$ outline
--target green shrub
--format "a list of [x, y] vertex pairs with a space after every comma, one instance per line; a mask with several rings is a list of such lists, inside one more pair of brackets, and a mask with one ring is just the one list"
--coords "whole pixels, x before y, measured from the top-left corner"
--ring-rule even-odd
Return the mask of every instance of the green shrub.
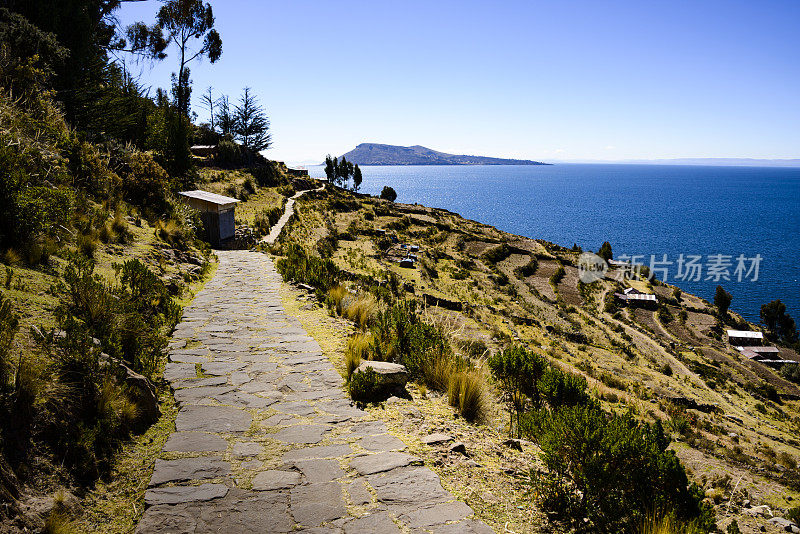
[[348, 388], [351, 397], [354, 401], [361, 402], [371, 402], [377, 400], [380, 390], [378, 374], [372, 368], [368, 367], [365, 369], [351, 375]]
[[538, 262], [537, 258], [532, 256], [527, 264], [517, 268], [516, 271], [517, 275], [521, 278], [526, 278], [534, 275], [538, 268]]
[[589, 403], [589, 396], [587, 392], [587, 383], [585, 377], [571, 373], [565, 372], [552, 365], [548, 367], [541, 380], [540, 388], [542, 396], [553, 410], [565, 406], [572, 406]]
[[616, 389], [623, 391], [627, 391], [627, 386], [623, 380], [612, 374], [608, 373], [602, 373], [599, 378], [606, 386], [611, 388]]
[[231, 140], [223, 139], [218, 143], [214, 159], [215, 164], [220, 167], [227, 168], [236, 167], [242, 165], [244, 162], [244, 157], [240, 146]]
[[713, 511], [702, 503], [703, 493], [694, 484], [690, 485], [684, 469], [673, 451], [667, 449], [669, 441], [659, 423], [652, 425], [638, 422], [631, 414], [619, 415], [605, 413], [595, 401], [554, 410], [542, 409], [526, 415], [522, 421], [523, 431], [540, 446], [548, 473], [533, 479], [544, 509], [559, 513], [559, 517], [576, 522], [573, 526], [582, 532], [634, 532], [652, 510], [672, 511], [680, 521], [696, 521], [707, 532], [713, 525]]
[[401, 301], [376, 314], [373, 320], [371, 354], [374, 360], [395, 362], [405, 365], [411, 378], [424, 380], [431, 387], [439, 390], [448, 387], [435, 378], [435, 365], [438, 360], [457, 363], [455, 371], [463, 365], [453, 353], [447, 338], [440, 329], [423, 321], [416, 310], [416, 301]]
[[516, 414], [517, 426], [517, 434], [520, 435], [520, 418], [524, 408], [526, 397], [530, 397], [535, 405], [539, 406], [539, 382], [544, 375], [548, 365], [544, 358], [518, 345], [514, 345], [504, 350], [496, 353], [489, 358], [488, 363], [493, 375], [498, 381], [508, 407], [510, 418], [509, 430], [513, 435], [514, 425], [514, 417]]
[[498, 246], [492, 248], [486, 251], [483, 255], [484, 259], [491, 264], [495, 264], [500, 262], [506, 259], [511, 255], [512, 251], [511, 247], [507, 243], [503, 243]]
[[168, 203], [167, 198], [171, 185], [170, 176], [148, 153], [136, 151], [128, 156], [125, 167], [127, 172], [122, 172], [122, 190], [123, 198], [132, 205], [138, 206], [154, 213], [162, 213], [168, 210]]
[[5, 392], [6, 388], [9, 384], [9, 379], [11, 375], [11, 367], [12, 363], [10, 360], [12, 344], [19, 327], [19, 321], [17, 316], [12, 309], [10, 301], [0, 294], [0, 396]]
[[397, 193], [392, 187], [388, 186], [384, 186], [381, 192], [380, 197], [382, 199], [389, 200], [387, 201], [394, 202], [397, 197]]
[[661, 323], [666, 324], [670, 323], [674, 318], [667, 307], [661, 304], [658, 309], [657, 316], [658, 314], [658, 319]]
[[563, 265], [559, 264], [555, 272], [550, 277], [549, 281], [552, 286], [557, 286], [566, 274], [566, 272]]
[[338, 284], [339, 270], [331, 259], [323, 259], [307, 254], [303, 247], [297, 244], [290, 244], [287, 249], [285, 257], [279, 259], [276, 264], [276, 268], [285, 281], [292, 280], [312, 286], [324, 294], [334, 286]]

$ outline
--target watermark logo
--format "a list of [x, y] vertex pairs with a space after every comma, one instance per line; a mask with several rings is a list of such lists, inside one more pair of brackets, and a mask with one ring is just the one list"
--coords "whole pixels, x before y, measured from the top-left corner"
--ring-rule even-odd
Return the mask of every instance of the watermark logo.
[[606, 261], [596, 254], [589, 252], [583, 252], [578, 259], [578, 270], [579, 280], [586, 285], [603, 279], [608, 269], [608, 265]]

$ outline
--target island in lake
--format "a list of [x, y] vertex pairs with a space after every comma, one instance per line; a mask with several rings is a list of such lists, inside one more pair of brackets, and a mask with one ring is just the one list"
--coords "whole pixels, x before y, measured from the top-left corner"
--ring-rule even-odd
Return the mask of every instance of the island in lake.
[[408, 147], [373, 143], [361, 143], [354, 149], [342, 156], [352, 163], [360, 165], [549, 165], [545, 163], [531, 160], [511, 159], [466, 155], [457, 155], [440, 152], [418, 145]]

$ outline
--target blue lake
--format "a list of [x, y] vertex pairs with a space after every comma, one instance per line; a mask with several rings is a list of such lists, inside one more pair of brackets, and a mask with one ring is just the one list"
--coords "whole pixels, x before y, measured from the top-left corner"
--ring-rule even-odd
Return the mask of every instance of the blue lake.
[[[648, 265], [653, 254], [659, 262], [667, 254], [667, 281], [711, 301], [717, 283], [733, 294], [732, 309], [757, 322], [761, 304], [779, 297], [797, 320], [800, 314], [800, 168], [773, 168], [596, 164], [561, 164], [548, 166], [372, 166], [362, 168], [364, 179], [361, 191], [378, 195], [385, 184], [395, 188], [399, 201], [443, 208], [511, 233], [546, 240], [569, 247], [574, 244], [595, 252], [605, 240], [611, 242], [615, 258], [625, 255], [644, 256], [640, 261]], [[701, 256], [701, 281], [676, 280], [678, 255]], [[755, 272], [742, 273], [742, 281], [737, 281], [737, 258], [743, 254], [748, 271], [752, 265], [751, 257], [761, 256], [757, 281], [752, 281]], [[718, 263], [720, 275], [728, 270], [728, 281], [709, 271], [709, 262]], [[313, 177], [325, 176], [320, 166], [308, 168]], [[711, 255], [723, 255], [715, 262]]]

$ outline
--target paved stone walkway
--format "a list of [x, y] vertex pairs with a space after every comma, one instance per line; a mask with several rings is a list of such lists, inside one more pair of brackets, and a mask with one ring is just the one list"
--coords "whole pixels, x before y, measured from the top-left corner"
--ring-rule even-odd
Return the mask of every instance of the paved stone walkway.
[[158, 459], [145, 498], [147, 508], [136, 531], [140, 533], [284, 533], [288, 532], [357, 533], [437, 532], [444, 533], [492, 532], [484, 523], [469, 519], [473, 511], [442, 488], [438, 476], [422, 465], [420, 459], [404, 452], [405, 444], [386, 430], [385, 424], [350, 404], [343, 390], [343, 380], [296, 319], [285, 314], [278, 292], [281, 281], [268, 256], [254, 252], [220, 251], [218, 272], [187, 308], [173, 336], [165, 376], [174, 389], [179, 408], [175, 431], [168, 439]]
[[297, 199], [310, 191], [322, 191], [326, 186], [324, 184], [316, 189], [299, 191], [287, 200], [284, 213], [270, 230], [269, 234], [262, 239], [262, 241], [273, 245], [280, 235], [284, 227], [294, 212], [294, 205]]

